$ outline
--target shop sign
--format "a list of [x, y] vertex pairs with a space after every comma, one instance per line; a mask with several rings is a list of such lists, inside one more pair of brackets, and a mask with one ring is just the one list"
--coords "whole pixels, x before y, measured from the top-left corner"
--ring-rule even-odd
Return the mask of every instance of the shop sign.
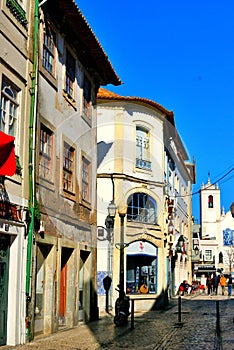
[[201, 271], [216, 270], [215, 265], [202, 265], [195, 267], [195, 270]]

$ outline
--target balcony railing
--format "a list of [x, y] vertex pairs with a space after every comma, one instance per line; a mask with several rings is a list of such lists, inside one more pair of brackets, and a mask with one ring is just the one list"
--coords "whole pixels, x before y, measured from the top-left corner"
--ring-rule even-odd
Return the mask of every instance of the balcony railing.
[[[135, 222], [148, 223], [146, 224], [156, 225], [158, 220], [154, 210], [150, 209], [142, 208], [131, 207], [128, 209], [130, 209], [127, 214], [127, 221]], [[134, 210], [131, 210], [132, 209]]]
[[142, 159], [136, 158], [136, 167], [139, 168], [147, 170], [151, 170], [151, 167], [152, 163], [150, 161]]
[[26, 12], [24, 10], [20, 5], [17, 0], [7, 0], [6, 2], [6, 6], [8, 7], [10, 11], [17, 20], [22, 26], [26, 28], [26, 27], [28, 23], [26, 16]]

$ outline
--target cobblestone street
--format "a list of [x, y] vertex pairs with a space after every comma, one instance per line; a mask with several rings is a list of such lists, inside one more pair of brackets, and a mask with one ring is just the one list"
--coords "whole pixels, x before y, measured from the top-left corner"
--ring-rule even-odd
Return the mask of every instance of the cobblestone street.
[[[178, 299], [171, 300], [167, 310], [162, 310], [152, 311], [145, 313], [136, 313], [135, 318], [134, 329], [131, 331], [131, 323], [118, 329], [113, 323], [113, 319], [112, 315], [102, 315], [99, 320], [86, 325], [82, 325], [71, 330], [64, 330], [49, 337], [37, 339], [30, 343], [22, 346], [12, 347], [3, 347], [3, 349], [36, 350], [60, 350], [64, 349], [81, 350], [113, 349], [164, 350], [199, 350], [203, 349], [208, 350], [230, 350], [234, 349], [234, 298], [229, 298], [226, 296], [215, 296], [200, 295], [193, 297], [182, 297], [181, 310], [180, 318], [178, 312]], [[217, 304], [219, 306], [220, 324], [217, 320]]]

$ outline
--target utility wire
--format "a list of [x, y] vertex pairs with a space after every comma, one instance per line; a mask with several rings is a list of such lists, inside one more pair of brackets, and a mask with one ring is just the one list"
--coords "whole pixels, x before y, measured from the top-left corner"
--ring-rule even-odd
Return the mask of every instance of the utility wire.
[[[232, 171], [232, 169], [234, 166], [234, 164], [231, 165], [226, 169], [220, 173], [216, 175], [216, 178], [220, 178], [218, 177], [222, 176], [222, 174], [227, 172], [228, 173], [230, 171]], [[212, 181], [214, 183], [220, 181], [215, 179]]]
[[[175, 195], [175, 198], [184, 197], [188, 197], [192, 196], [191, 197], [197, 194], [200, 194], [201, 191], [206, 190], [214, 185], [212, 184], [214, 183], [210, 184], [210, 185], [205, 187], [204, 189], [200, 189], [190, 194], [184, 195]], [[234, 169], [234, 167], [231, 168], [231, 169], [218, 179], [215, 181], [213, 182], [215, 183], [219, 182], [232, 172]], [[229, 179], [230, 179], [234, 176], [230, 176], [232, 177], [228, 178], [225, 182]], [[222, 181], [221, 183], [223, 183]]]

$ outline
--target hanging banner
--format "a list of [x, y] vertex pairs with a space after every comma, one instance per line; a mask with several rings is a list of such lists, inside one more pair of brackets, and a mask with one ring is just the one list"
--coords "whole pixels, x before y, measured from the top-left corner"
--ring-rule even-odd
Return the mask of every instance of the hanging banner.
[[12, 136], [8, 135], [1, 131], [0, 132], [0, 176], [12, 176], [15, 174], [16, 170], [16, 166], [15, 149], [14, 142], [15, 138]]

